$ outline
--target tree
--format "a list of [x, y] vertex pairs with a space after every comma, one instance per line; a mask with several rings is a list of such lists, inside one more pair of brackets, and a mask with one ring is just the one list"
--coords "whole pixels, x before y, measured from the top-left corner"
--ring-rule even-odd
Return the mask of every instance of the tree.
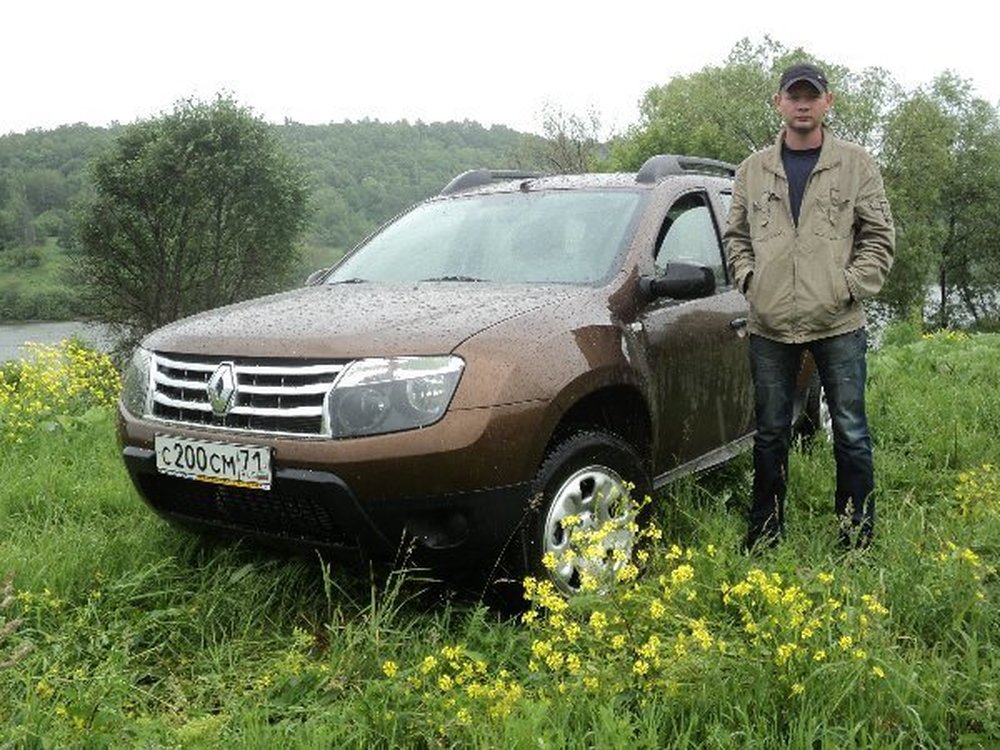
[[599, 114], [593, 108], [582, 115], [570, 112], [555, 104], [546, 104], [542, 111], [543, 138], [526, 137], [521, 150], [519, 161], [533, 165], [541, 165], [543, 169], [559, 174], [573, 174], [591, 172], [598, 168], [603, 148], [600, 137], [601, 127]]
[[975, 324], [997, 316], [996, 280], [1000, 277], [1000, 206], [995, 199], [1000, 190], [1000, 124], [995, 107], [973, 95], [971, 84], [947, 72], [900, 104], [887, 119], [885, 145], [885, 176], [897, 222], [897, 254], [903, 268], [893, 270], [885, 297], [899, 311], [923, 306], [928, 282], [938, 286], [936, 323], [944, 328], [954, 323], [957, 309]]
[[737, 162], [773, 140], [778, 120], [769, 100], [775, 86], [768, 74], [776, 56], [783, 53], [783, 47], [768, 39], [762, 46], [754, 47], [745, 39], [736, 46], [723, 66], [706, 66], [692, 75], [675, 77], [665, 84], [648, 89], [640, 104], [640, 122], [628, 135], [613, 144], [611, 158], [616, 167], [625, 170], [637, 170], [648, 157], [658, 153], [674, 153], [708, 157]]
[[278, 142], [272, 127], [233, 100], [219, 96], [209, 104], [190, 100], [179, 103], [172, 113], [126, 127], [109, 148], [92, 162], [93, 196], [80, 211], [79, 228], [82, 245], [80, 281], [87, 308], [95, 318], [109, 325], [126, 345], [156, 327], [186, 315], [281, 288], [295, 256], [295, 242], [306, 220], [307, 187], [302, 171]]
[[61, 209], [66, 207], [69, 194], [69, 190], [66, 179], [57, 169], [34, 169], [24, 174], [23, 183], [25, 197], [34, 214], [39, 215], [51, 209]]
[[886, 127], [885, 157], [886, 161], [884, 178], [896, 225], [896, 263], [880, 297], [897, 317], [911, 317], [922, 313], [938, 250], [944, 240], [944, 225], [935, 218], [943, 214], [943, 177], [950, 169], [949, 143], [954, 139], [953, 124], [927, 95], [917, 94], [902, 103], [891, 115]]

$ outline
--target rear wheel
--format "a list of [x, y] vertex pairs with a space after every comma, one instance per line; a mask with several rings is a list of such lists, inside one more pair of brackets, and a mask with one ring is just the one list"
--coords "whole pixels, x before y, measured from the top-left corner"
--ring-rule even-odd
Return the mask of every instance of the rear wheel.
[[552, 581], [558, 591], [567, 595], [577, 592], [588, 577], [600, 586], [612, 581], [616, 573], [631, 560], [637, 541], [635, 521], [641, 502], [651, 490], [648, 472], [635, 450], [620, 438], [602, 431], [583, 431], [574, 434], [557, 444], [549, 453], [539, 469], [532, 486], [532, 498], [536, 509], [528, 532], [527, 561], [532, 574]]

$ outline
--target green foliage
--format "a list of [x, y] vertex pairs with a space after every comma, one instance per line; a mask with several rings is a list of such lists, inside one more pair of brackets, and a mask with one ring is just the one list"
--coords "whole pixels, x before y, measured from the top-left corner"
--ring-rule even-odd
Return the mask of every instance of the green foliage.
[[602, 145], [600, 135], [601, 127], [599, 114], [592, 109], [583, 115], [567, 111], [555, 105], [545, 105], [542, 114], [542, 126], [544, 138], [525, 138], [521, 152], [522, 162], [532, 165], [537, 164], [546, 171], [559, 174], [571, 174], [598, 171], [602, 166]]
[[609, 747], [636, 748], [995, 747], [1000, 741], [1000, 574], [1000, 478], [995, 461], [1000, 405], [997, 389], [1000, 336], [941, 333], [925, 336], [912, 330], [871, 357], [870, 415], [877, 446], [879, 525], [875, 545], [865, 552], [838, 553], [833, 509], [834, 461], [822, 442], [790, 458], [789, 534], [784, 545], [751, 559], [736, 552], [743, 531], [749, 460], [745, 457], [708, 476], [672, 485], [658, 508], [646, 575], [626, 578], [606, 596], [585, 595], [564, 603], [546, 584], [529, 585], [528, 611], [517, 620], [505, 619], [467, 598], [440, 598], [417, 573], [370, 574], [305, 559], [284, 559], [245, 546], [205, 544], [170, 528], [149, 512], [132, 488], [118, 456], [111, 409], [58, 430], [36, 429], [0, 451], [0, 515], [7, 523], [0, 548], [0, 746], [275, 747]]
[[9, 247], [0, 253], [0, 320], [22, 320], [45, 319], [70, 320], [82, 314], [82, 309], [74, 293], [75, 286], [70, 273], [70, 258], [52, 237], [48, 237], [45, 244], [27, 246], [17, 245]]
[[93, 421], [100, 407], [109, 407], [114, 403], [121, 385], [119, 376], [108, 355], [69, 339], [55, 346], [31, 344], [28, 357], [7, 362], [0, 371], [0, 445], [22, 441], [25, 435], [40, 429], [53, 430], [64, 428], [79, 420]]
[[69, 212], [76, 197], [86, 190], [87, 180], [85, 169], [88, 159], [109, 141], [115, 131], [79, 124], [46, 131], [37, 130], [25, 133], [0, 136], [0, 259], [4, 250], [44, 243], [50, 237], [68, 237], [72, 223]]
[[768, 40], [754, 48], [747, 39], [738, 43], [723, 66], [706, 66], [694, 74], [676, 77], [664, 85], [653, 87], [645, 95], [640, 106], [641, 118], [639, 124], [624, 138], [612, 144], [611, 161], [619, 169], [635, 171], [648, 156], [658, 153], [688, 154], [716, 158], [737, 163], [750, 153], [772, 142], [778, 120], [769, 102], [774, 88], [772, 70], [787, 53], [778, 43]]
[[87, 307], [93, 317], [117, 330], [128, 342], [160, 325], [198, 311], [282, 288], [295, 256], [295, 242], [305, 222], [307, 192], [303, 172], [280, 145], [271, 127], [232, 100], [221, 97], [210, 103], [183, 101], [170, 114], [127, 127], [93, 163], [94, 197], [81, 208], [80, 232], [83, 248], [80, 278]]
[[936, 324], [946, 328], [959, 316], [975, 322], [998, 315], [1000, 303], [996, 295], [996, 281], [1000, 276], [1000, 209], [995, 198], [1000, 190], [1000, 119], [995, 108], [973, 95], [970, 84], [947, 72], [902, 102], [889, 116], [886, 126], [885, 175], [899, 229], [898, 244], [899, 270], [894, 269], [884, 298], [899, 311], [921, 306], [927, 284], [934, 282], [938, 286]]
[[911, 318], [896, 320], [886, 326], [881, 337], [881, 345], [887, 347], [896, 347], [914, 343], [922, 338], [924, 332], [922, 322], [918, 316], [911, 316]]

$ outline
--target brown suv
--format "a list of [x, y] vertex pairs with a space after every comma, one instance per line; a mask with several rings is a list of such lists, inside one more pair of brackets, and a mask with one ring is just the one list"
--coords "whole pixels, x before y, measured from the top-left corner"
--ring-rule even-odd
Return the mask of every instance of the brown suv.
[[[724, 461], [752, 440], [753, 401], [745, 334], [747, 304], [726, 275], [719, 232], [730, 200], [732, 166], [707, 160], [664, 155], [650, 158], [638, 173], [549, 176], [480, 170], [458, 175], [439, 195], [412, 207], [300, 289], [199, 314], [150, 333], [133, 356], [121, 397], [119, 431], [126, 463], [138, 490], [158, 513], [185, 526], [390, 558], [411, 543], [419, 561], [436, 567], [547, 572], [564, 592], [580, 586], [582, 562], [562, 552], [630, 509], [626, 482], [641, 496], [683, 474]], [[625, 524], [602, 539], [612, 568], [631, 551], [634, 527]]]

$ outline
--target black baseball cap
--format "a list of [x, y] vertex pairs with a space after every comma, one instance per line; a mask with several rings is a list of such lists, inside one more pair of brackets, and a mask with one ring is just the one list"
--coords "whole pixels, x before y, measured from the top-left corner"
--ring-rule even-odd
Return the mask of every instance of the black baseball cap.
[[805, 63], [800, 63], [787, 68], [783, 73], [780, 80], [779, 90], [784, 93], [794, 84], [801, 81], [807, 82], [823, 94], [828, 91], [828, 85], [826, 77], [823, 71], [819, 68], [813, 65]]

